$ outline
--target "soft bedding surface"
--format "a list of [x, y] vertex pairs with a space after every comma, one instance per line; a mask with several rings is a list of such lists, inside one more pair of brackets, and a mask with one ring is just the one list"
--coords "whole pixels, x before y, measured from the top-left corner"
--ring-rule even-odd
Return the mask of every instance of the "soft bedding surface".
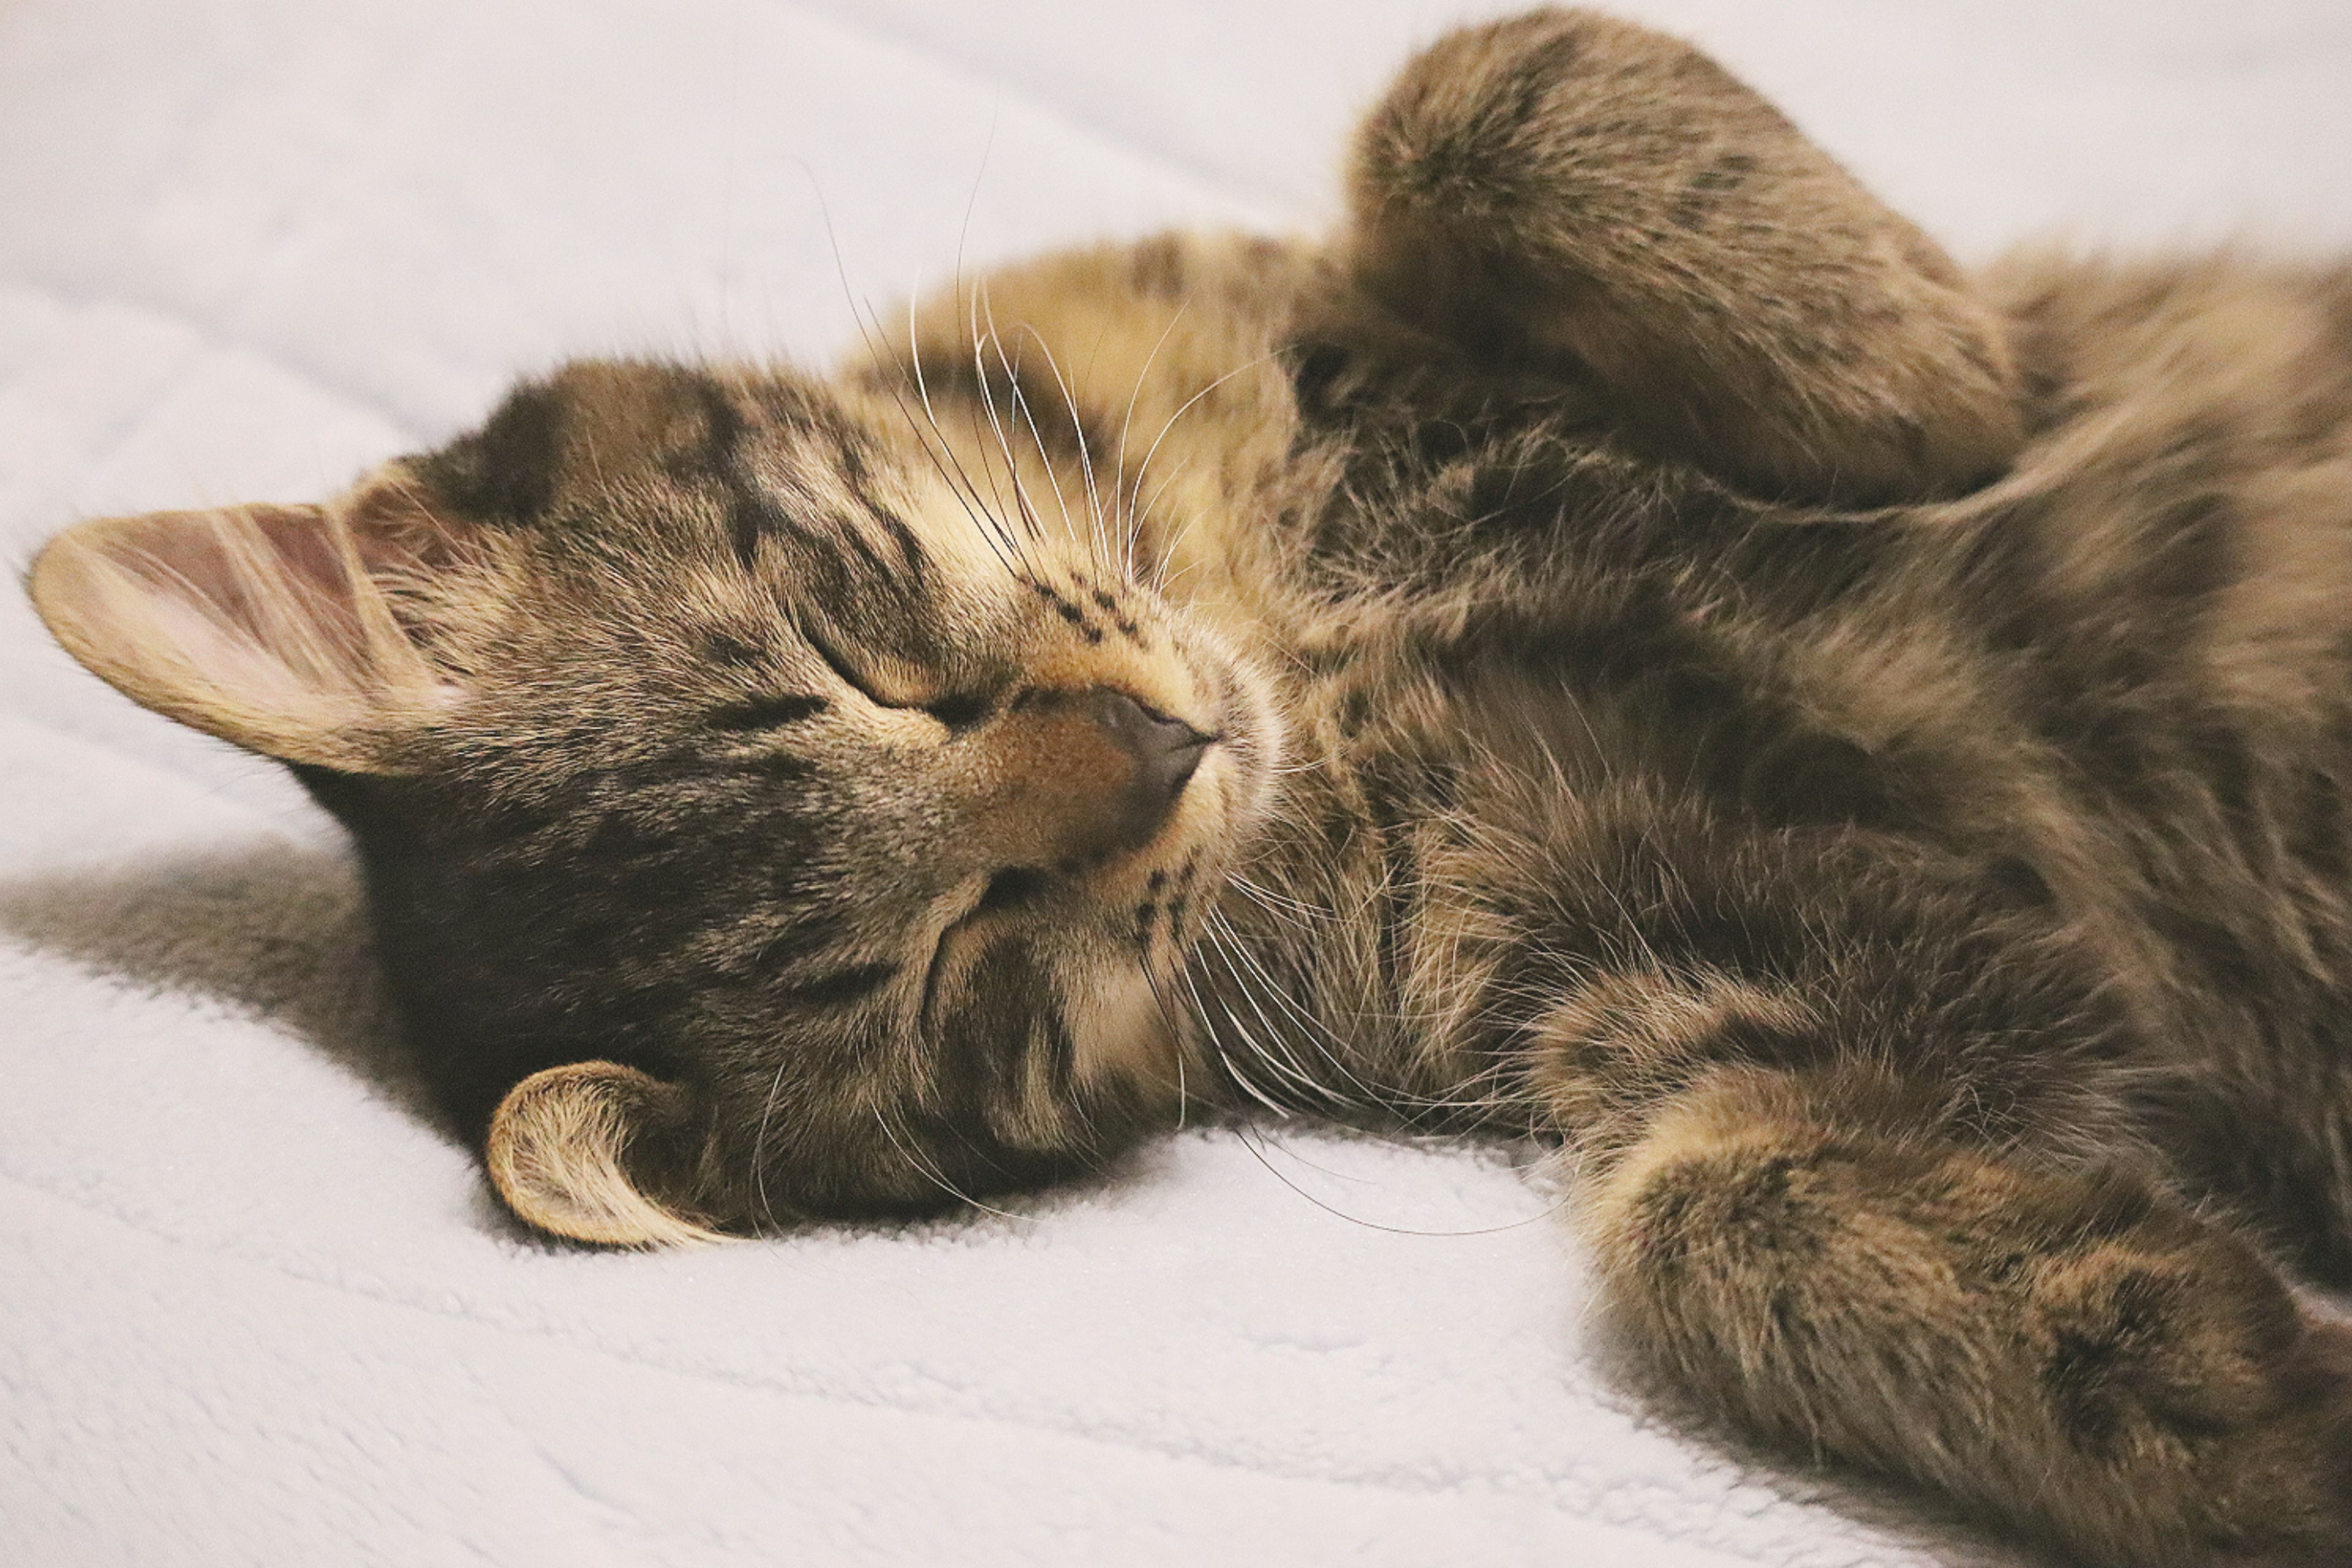
[[[809, 1235], [665, 1256], [619, 1256], [541, 1245], [503, 1221], [468, 1160], [414, 1112], [373, 994], [351, 873], [331, 828], [274, 770], [142, 714], [69, 665], [15, 595], [0, 595], [0, 1563], [1507, 1563], [1847, 1565], [2013, 1561], [1874, 1496], [1794, 1479], [1678, 1429], [1613, 1384], [1550, 1186], [1516, 1149], [1392, 1146], [1286, 1126], [1180, 1134], [1109, 1183], [953, 1224]], [[1419, 0], [75, 0], [0, 5], [0, 549], [19, 567], [47, 531], [80, 516], [163, 506], [319, 496], [377, 458], [438, 440], [480, 415], [508, 379], [577, 353], [824, 355], [921, 280], [1057, 242], [1180, 223], [1320, 224], [1347, 119], [1414, 43], [1471, 9]], [[1622, 8], [1702, 38], [1963, 255], [2049, 229], [2130, 245], [2254, 231], [2300, 245], [2352, 246], [2352, 14], [2336, 0], [1633, 0]]]

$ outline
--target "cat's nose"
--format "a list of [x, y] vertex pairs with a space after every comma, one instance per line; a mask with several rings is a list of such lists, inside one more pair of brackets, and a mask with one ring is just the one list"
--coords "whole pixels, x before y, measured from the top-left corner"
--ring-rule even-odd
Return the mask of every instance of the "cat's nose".
[[1117, 689], [1098, 688], [1034, 689], [1013, 700], [1001, 719], [975, 734], [973, 758], [981, 788], [971, 847], [1003, 863], [1073, 870], [1112, 855], [1141, 848], [1162, 830], [1214, 738]]
[[1092, 720], [1131, 761], [1131, 777], [1117, 804], [1113, 837], [1121, 848], [1139, 848], [1158, 834], [1198, 766], [1212, 739], [1182, 721], [1154, 711], [1124, 692], [1100, 687], [1077, 698], [1077, 702]]

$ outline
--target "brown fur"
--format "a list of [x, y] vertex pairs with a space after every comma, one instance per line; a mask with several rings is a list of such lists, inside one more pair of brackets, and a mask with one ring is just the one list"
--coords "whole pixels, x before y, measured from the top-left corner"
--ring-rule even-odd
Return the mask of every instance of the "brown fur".
[[1625, 428], [1666, 452], [1706, 452], [1717, 471], [1760, 491], [1854, 500], [1909, 498], [1971, 485], [2000, 468], [2019, 444], [2015, 377], [2000, 326], [1932, 240], [1877, 203], [1769, 105], [1701, 54], [1662, 45], [1654, 32], [1586, 12], [1547, 11], [1450, 36], [1416, 61], [1360, 132], [1351, 172], [1353, 265], [1391, 307], [1510, 358], [1571, 366], [1599, 382]]
[[524, 1221], [553, 1234], [610, 1246], [657, 1246], [720, 1239], [656, 1195], [681, 1184], [673, 1152], [661, 1148], [688, 1120], [686, 1097], [677, 1088], [630, 1068], [602, 1061], [547, 1068], [518, 1084], [499, 1101], [485, 1140], [485, 1164], [499, 1193]]
[[2080, 1562], [2169, 1565], [2235, 1552], [2352, 1554], [2352, 1369], [2344, 1331], [2298, 1310], [2282, 1268], [2352, 1278], [2352, 271], [2220, 257], [2131, 265], [2026, 255], [1970, 279], [1719, 68], [1670, 38], [1575, 11], [1457, 33], [1412, 64], [1357, 142], [1349, 228], [1328, 247], [1185, 236], [1051, 256], [949, 291], [829, 381], [757, 368], [583, 363], [522, 388], [477, 433], [383, 468], [328, 506], [95, 521], [50, 546], [31, 589], [61, 641], [141, 702], [289, 763], [352, 829], [411, 1032], [516, 1212], [559, 1235], [626, 1245], [972, 1200], [1091, 1168], [1192, 1108], [1303, 1107], [1372, 1126], [1495, 1130], [1560, 1140], [1619, 1331], [1684, 1396], [1790, 1454], [1904, 1477]]

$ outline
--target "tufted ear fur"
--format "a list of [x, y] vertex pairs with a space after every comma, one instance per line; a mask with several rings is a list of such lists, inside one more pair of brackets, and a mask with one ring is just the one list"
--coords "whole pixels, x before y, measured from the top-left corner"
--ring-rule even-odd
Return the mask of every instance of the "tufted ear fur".
[[1400, 315], [1482, 353], [1597, 382], [1635, 443], [1769, 497], [1850, 502], [1925, 499], [1992, 478], [2023, 441], [2016, 374], [2001, 323], [1931, 239], [1881, 204], [1761, 98], [1687, 44], [1583, 10], [1546, 10], [1449, 35], [1413, 62], [1359, 132], [1351, 171], [1350, 260], [1359, 281]]
[[610, 1246], [650, 1247], [722, 1239], [667, 1194], [684, 1182], [691, 1108], [687, 1090], [635, 1069], [603, 1060], [549, 1068], [526, 1079], [508, 1093], [492, 1116], [486, 1161], [495, 1188], [520, 1218], [540, 1228], [568, 1238]]
[[462, 696], [461, 677], [433, 657], [429, 627], [446, 589], [486, 563], [484, 544], [470, 526], [440, 517], [401, 464], [389, 465], [328, 506], [254, 505], [101, 519], [81, 524], [55, 538], [34, 563], [27, 586], [50, 632], [81, 663], [140, 703], [205, 731], [281, 760], [360, 773], [398, 772], [397, 739]]

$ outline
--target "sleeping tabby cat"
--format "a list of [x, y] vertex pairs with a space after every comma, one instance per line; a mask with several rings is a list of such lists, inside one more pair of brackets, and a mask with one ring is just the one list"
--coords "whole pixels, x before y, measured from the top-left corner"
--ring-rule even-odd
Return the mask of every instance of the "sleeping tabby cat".
[[65, 647], [141, 703], [289, 763], [354, 837], [407, 1027], [514, 1211], [559, 1236], [631, 1245], [937, 1206], [1093, 1168], [1195, 1103], [1559, 1138], [1620, 1331], [1664, 1378], [1783, 1449], [1900, 1475], [2086, 1563], [2160, 1565], [2240, 1552], [2352, 1560], [2352, 1336], [2298, 1307], [2280, 1270], [2352, 1281], [2352, 273], [2213, 258], [2132, 266], [2032, 256], [1968, 278], [1748, 91], [1684, 45], [1586, 12], [1548, 11], [1451, 36], [1412, 64], [1354, 143], [1349, 226], [1328, 245], [1181, 236], [1055, 256], [950, 290], [830, 379], [769, 367], [583, 363], [522, 387], [475, 434], [376, 470], [333, 501], [93, 521], [47, 548], [30, 587]]

